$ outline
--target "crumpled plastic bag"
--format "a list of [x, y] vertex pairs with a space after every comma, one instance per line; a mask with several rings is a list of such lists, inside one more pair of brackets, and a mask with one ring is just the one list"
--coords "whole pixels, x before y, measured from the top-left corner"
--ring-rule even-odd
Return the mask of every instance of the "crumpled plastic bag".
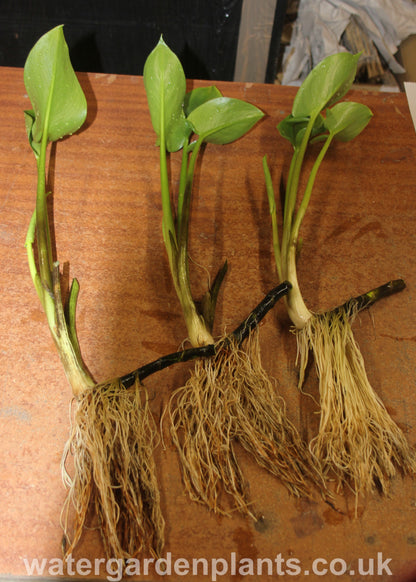
[[290, 44], [285, 50], [283, 58], [283, 67], [282, 85], [300, 84], [312, 68], [325, 57], [346, 50], [340, 43], [340, 39], [352, 16], [356, 17], [385, 60], [391, 71], [396, 74], [405, 72], [394, 56], [401, 42], [410, 35], [416, 33], [416, 5], [410, 0], [301, 0]]

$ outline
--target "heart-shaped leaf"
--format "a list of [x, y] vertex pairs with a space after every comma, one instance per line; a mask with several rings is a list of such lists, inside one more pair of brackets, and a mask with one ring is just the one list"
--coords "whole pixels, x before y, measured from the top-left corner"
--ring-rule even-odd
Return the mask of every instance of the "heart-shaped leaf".
[[219, 97], [205, 102], [192, 111], [188, 116], [188, 120], [192, 125], [195, 133], [201, 137], [205, 142], [217, 144], [225, 144], [237, 140], [250, 130], [264, 115], [258, 108], [251, 104], [235, 98]]
[[335, 136], [340, 141], [347, 142], [353, 139], [361, 133], [368, 124], [373, 114], [369, 108], [363, 104], [352, 102], [343, 102], [335, 105], [327, 111], [325, 122], [325, 126], [329, 132]]
[[35, 152], [45, 132], [49, 141], [55, 141], [78, 130], [85, 121], [87, 110], [87, 105], [85, 97], [71, 64], [62, 26], [57, 26], [41, 37], [29, 53], [24, 68], [24, 82], [33, 110], [26, 115], [26, 123], [31, 144]]

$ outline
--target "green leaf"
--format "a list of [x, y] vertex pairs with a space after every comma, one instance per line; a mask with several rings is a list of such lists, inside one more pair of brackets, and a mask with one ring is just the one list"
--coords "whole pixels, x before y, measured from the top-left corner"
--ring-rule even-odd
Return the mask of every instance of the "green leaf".
[[78, 130], [85, 121], [87, 110], [87, 103], [71, 64], [67, 45], [65, 41], [62, 26], [57, 26], [41, 37], [31, 50], [27, 58], [24, 69], [24, 81], [27, 93], [32, 104], [33, 112], [26, 114], [26, 126], [28, 121], [28, 115], [33, 119], [29, 135], [32, 147], [36, 153], [37, 144], [41, 142], [44, 132], [47, 132], [47, 141], [55, 141]]
[[355, 55], [345, 52], [341, 52], [325, 58], [311, 71], [299, 89], [294, 100], [292, 111], [293, 117], [302, 117], [315, 115], [339, 100], [345, 95], [353, 83], [356, 73], [357, 64], [360, 54]]
[[195, 133], [201, 137], [205, 142], [217, 144], [225, 144], [237, 140], [250, 130], [264, 115], [257, 107], [244, 101], [232, 98], [220, 97], [205, 102], [192, 111], [188, 116], [188, 120], [192, 125]]
[[[295, 117], [291, 114], [278, 124], [277, 128], [282, 137], [289, 140], [292, 144], [295, 147], [299, 146], [301, 142], [307, 126], [309, 122], [309, 117]], [[310, 140], [322, 133], [325, 129], [322, 116], [318, 115], [311, 132]]]
[[187, 116], [195, 109], [207, 101], [217, 98], [222, 96], [221, 92], [214, 86], [207, 87], [199, 87], [194, 89], [186, 94], [184, 103], [184, 107], [185, 115]]
[[192, 126], [188, 121], [183, 114], [172, 121], [168, 128], [166, 139], [166, 148], [168, 152], [173, 152], [177, 151], [182, 148], [192, 133]]
[[35, 142], [33, 139], [33, 126], [35, 122], [36, 118], [34, 110], [25, 110], [24, 115], [25, 125], [29, 141], [29, 143], [33, 150], [35, 155], [36, 159], [38, 159], [40, 155], [40, 143]]
[[363, 104], [352, 102], [344, 102], [334, 105], [331, 109], [327, 110], [325, 124], [328, 131], [336, 137], [339, 141], [347, 142], [359, 135], [368, 124], [373, 114], [369, 108]]
[[164, 146], [170, 151], [178, 151], [189, 137], [189, 126], [186, 122], [183, 110], [183, 104], [186, 92], [186, 78], [181, 64], [178, 58], [165, 43], [161, 37], [158, 43], [146, 60], [143, 73], [145, 87], [152, 124], [155, 132], [160, 140], [163, 131], [165, 142]]

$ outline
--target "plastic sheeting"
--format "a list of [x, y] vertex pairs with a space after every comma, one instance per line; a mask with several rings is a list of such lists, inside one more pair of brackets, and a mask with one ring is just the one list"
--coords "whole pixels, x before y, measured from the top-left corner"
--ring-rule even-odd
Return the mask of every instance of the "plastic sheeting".
[[401, 42], [410, 35], [416, 33], [416, 5], [410, 0], [319, 0], [301, 0], [295, 25], [290, 44], [285, 51], [283, 59], [283, 69], [282, 84], [299, 84], [313, 67], [325, 57], [346, 50], [340, 43], [341, 37], [352, 16], [358, 18], [361, 25], [375, 45], [390, 69], [395, 74], [405, 72], [394, 56]]

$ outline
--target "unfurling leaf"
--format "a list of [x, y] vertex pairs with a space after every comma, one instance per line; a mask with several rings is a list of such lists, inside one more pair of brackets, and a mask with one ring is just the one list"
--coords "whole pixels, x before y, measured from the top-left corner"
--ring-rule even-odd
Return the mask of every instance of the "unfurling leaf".
[[36, 118], [34, 110], [25, 110], [24, 115], [25, 125], [28, 137], [29, 143], [33, 150], [36, 158], [38, 159], [40, 152], [40, 143], [33, 141], [33, 135], [32, 131]]

